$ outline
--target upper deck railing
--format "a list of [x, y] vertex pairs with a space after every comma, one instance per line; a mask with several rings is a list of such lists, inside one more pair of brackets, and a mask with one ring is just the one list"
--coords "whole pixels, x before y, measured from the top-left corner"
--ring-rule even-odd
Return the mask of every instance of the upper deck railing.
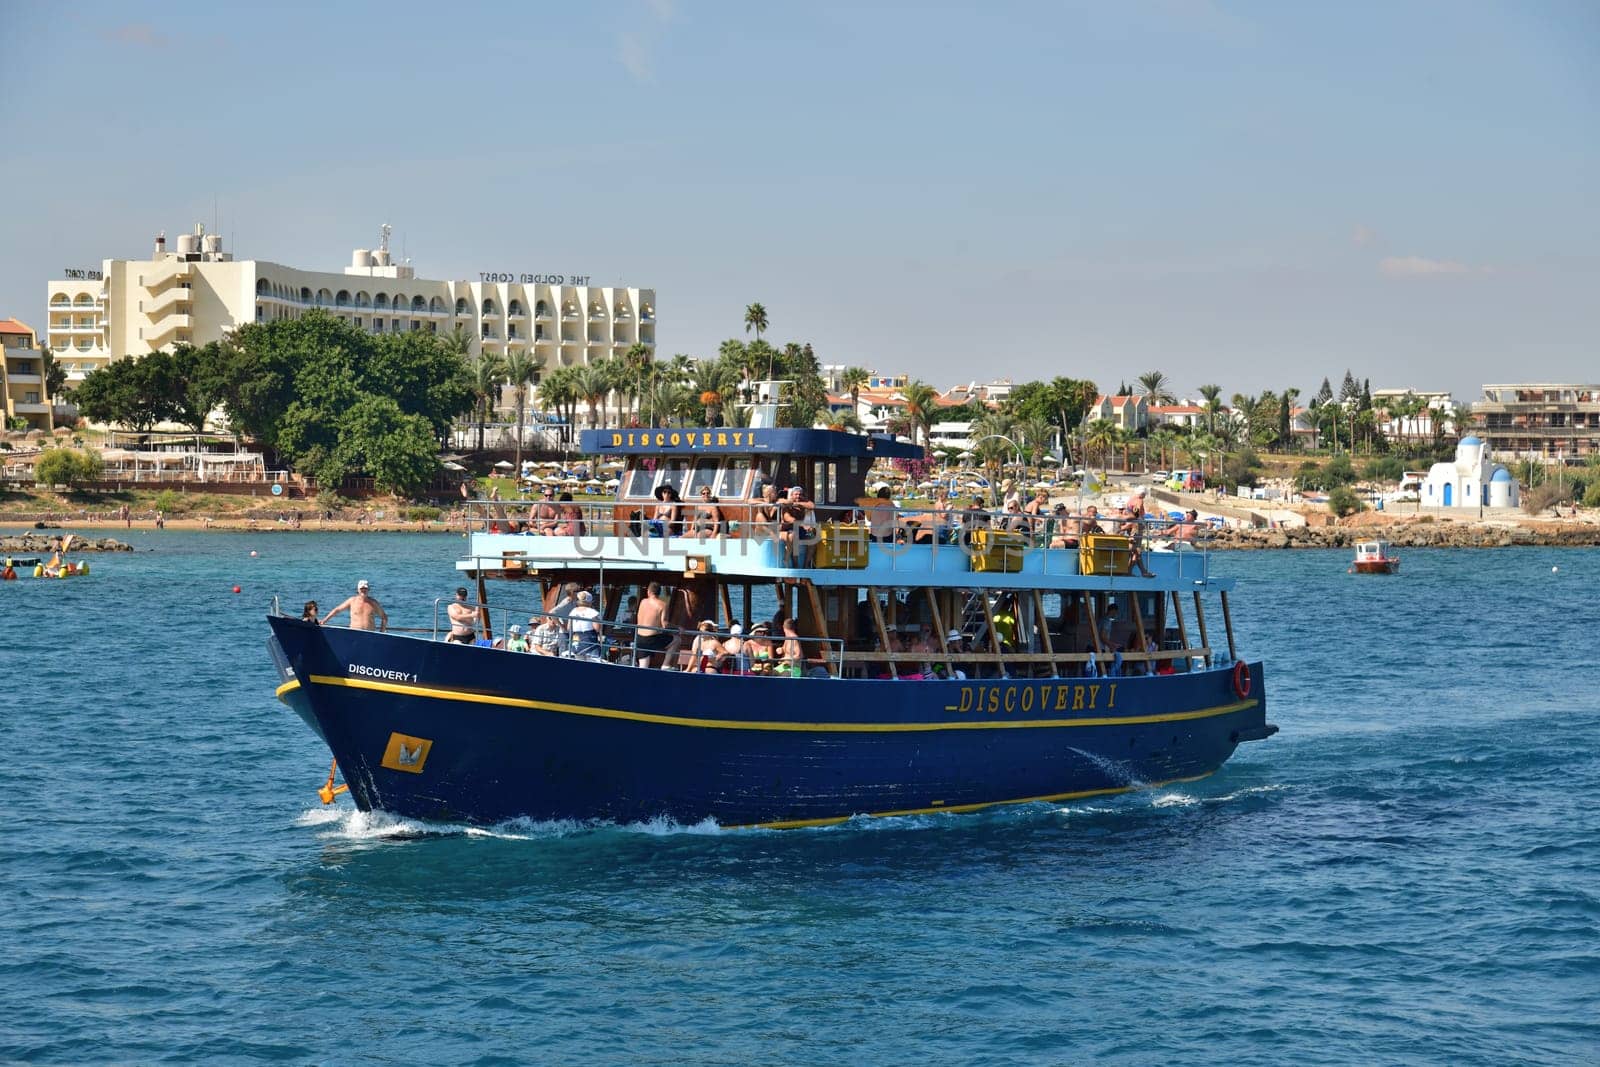
[[[527, 536], [533, 541], [517, 555], [538, 558], [538, 538], [561, 538], [563, 548], [575, 540], [594, 548], [580, 553], [627, 559], [630, 543], [644, 556], [658, 539], [675, 551], [749, 555], [741, 541], [773, 546], [771, 554], [756, 557], [772, 566], [800, 569], [853, 569], [863, 566], [869, 547], [875, 559], [887, 557], [892, 570], [913, 572], [942, 567], [935, 560], [943, 552], [959, 552], [976, 561], [971, 569], [1018, 572], [1022, 553], [1042, 549], [1043, 572], [1051, 575], [1141, 573], [1150, 548], [1179, 544], [1205, 552], [1211, 527], [1152, 516], [1101, 515], [1092, 509], [1039, 511], [881, 504], [807, 505], [796, 513], [781, 502], [721, 502], [538, 501], [531, 504], [478, 500], [465, 502], [465, 521], [468, 532]], [[615, 541], [616, 553], [605, 551], [607, 541]]]

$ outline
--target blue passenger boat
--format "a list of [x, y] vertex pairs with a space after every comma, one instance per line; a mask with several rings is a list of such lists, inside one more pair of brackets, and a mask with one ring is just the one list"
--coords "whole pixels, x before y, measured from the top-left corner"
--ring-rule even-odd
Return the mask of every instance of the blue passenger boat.
[[[1059, 510], [901, 508], [870, 486], [875, 462], [921, 456], [923, 450], [892, 438], [775, 427], [776, 400], [757, 407], [751, 428], [590, 430], [581, 435], [584, 452], [624, 460], [616, 499], [597, 506], [544, 500], [526, 508], [481, 502], [460, 570], [478, 589], [469, 607], [422, 636], [326, 627], [276, 614], [268, 618], [281, 698], [327, 743], [357, 807], [424, 819], [491, 823], [517, 817], [789, 827], [835, 823], [855, 816], [974, 810], [998, 804], [1069, 800], [1198, 779], [1216, 771], [1243, 741], [1268, 738], [1263, 664], [1239, 658], [1228, 602], [1232, 581], [1211, 576], [1205, 553], [1181, 543], [1159, 551], [1146, 544], [1152, 521], [1096, 528]], [[490, 580], [538, 592], [521, 611], [488, 600]], [[1226, 643], [1211, 644], [1220, 615]]]

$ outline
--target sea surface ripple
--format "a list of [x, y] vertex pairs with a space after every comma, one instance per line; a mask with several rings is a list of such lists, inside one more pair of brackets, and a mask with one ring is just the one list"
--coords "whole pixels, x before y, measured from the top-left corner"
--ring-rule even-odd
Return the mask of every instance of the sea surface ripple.
[[333, 606], [366, 576], [398, 625], [427, 625], [462, 544], [452, 536], [173, 533], [133, 533], [139, 553], [96, 557], [88, 579], [0, 584], [6, 636], [0, 647], [0, 900], [0, 1061], [49, 1063], [1153, 1063], [1565, 1064], [1600, 1061], [1600, 692], [1595, 673], [1600, 552], [1589, 550], [1408, 551], [1399, 578], [1349, 577], [1344, 552], [1218, 553], [1212, 567], [1243, 580], [1234, 601], [1242, 650], [1266, 658], [1273, 740], [1247, 746], [1209, 781], [1110, 800], [852, 823], [821, 830], [726, 833], [711, 825], [588, 826], [515, 822], [486, 830], [365, 816], [315, 800], [328, 753], [274, 697], [262, 617], [271, 594]]

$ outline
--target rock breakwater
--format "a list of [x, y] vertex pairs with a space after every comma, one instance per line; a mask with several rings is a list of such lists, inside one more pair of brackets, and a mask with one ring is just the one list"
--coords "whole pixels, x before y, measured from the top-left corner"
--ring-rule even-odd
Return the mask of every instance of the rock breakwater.
[[1323, 527], [1290, 527], [1275, 529], [1234, 528], [1221, 530], [1208, 544], [1215, 549], [1344, 548], [1364, 540], [1385, 539], [1397, 548], [1418, 547], [1485, 548], [1524, 546], [1555, 547], [1584, 547], [1600, 545], [1600, 525], [1585, 523], [1473, 523], [1450, 521]]

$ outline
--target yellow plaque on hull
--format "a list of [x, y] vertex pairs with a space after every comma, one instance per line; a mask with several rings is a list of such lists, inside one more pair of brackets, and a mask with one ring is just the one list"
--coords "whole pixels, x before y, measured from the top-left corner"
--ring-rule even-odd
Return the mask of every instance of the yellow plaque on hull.
[[390, 737], [381, 764], [386, 769], [410, 773], [422, 773], [426, 761], [432, 745], [431, 740], [393, 732]]

